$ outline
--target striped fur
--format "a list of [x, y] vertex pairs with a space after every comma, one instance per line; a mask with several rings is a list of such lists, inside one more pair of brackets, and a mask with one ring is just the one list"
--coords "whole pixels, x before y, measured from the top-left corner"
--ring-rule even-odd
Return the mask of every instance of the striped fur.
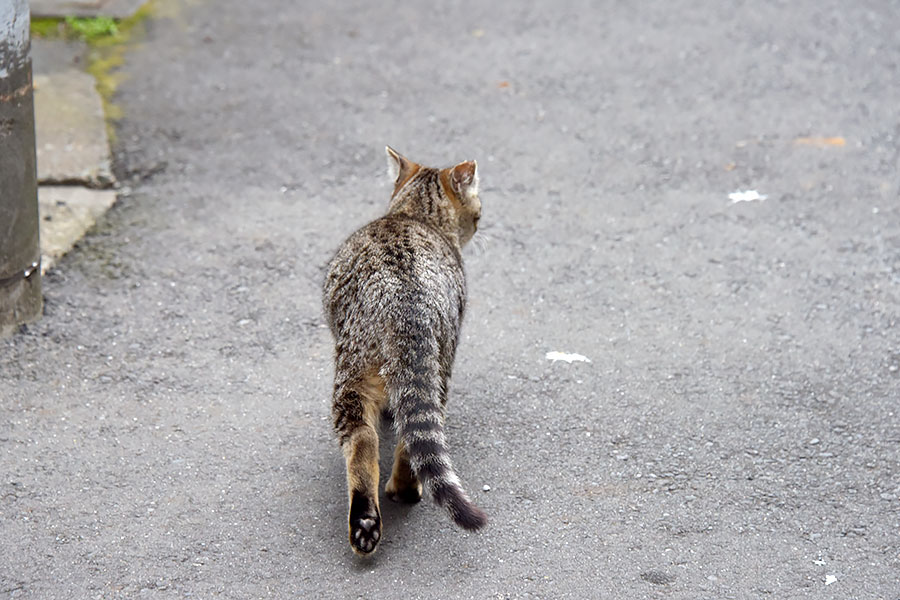
[[394, 166], [395, 188], [387, 214], [351, 235], [331, 260], [324, 286], [324, 309], [335, 340], [335, 376], [333, 410], [335, 429], [346, 457], [349, 501], [348, 533], [353, 550], [360, 554], [372, 553], [381, 537], [381, 517], [378, 502], [378, 429], [381, 412], [390, 412], [399, 439], [392, 474], [385, 491], [389, 497], [403, 501], [417, 501], [424, 487], [461, 527], [474, 530], [486, 524], [485, 514], [468, 499], [450, 462], [443, 425], [448, 386], [466, 300], [466, 288], [460, 248], [474, 235], [481, 209], [477, 193], [476, 165], [472, 160], [443, 171], [420, 166], [388, 149], [389, 160]]
[[447, 509], [455, 522], [463, 528], [475, 530], [486, 524], [486, 515], [471, 502], [465, 493], [451, 463], [444, 432], [444, 407], [446, 400], [446, 376], [442, 374], [440, 360], [441, 350], [428, 333], [429, 322], [411, 318], [394, 341], [403, 360], [386, 363], [384, 370], [389, 407], [392, 413], [395, 429], [405, 445], [412, 470], [438, 504]]

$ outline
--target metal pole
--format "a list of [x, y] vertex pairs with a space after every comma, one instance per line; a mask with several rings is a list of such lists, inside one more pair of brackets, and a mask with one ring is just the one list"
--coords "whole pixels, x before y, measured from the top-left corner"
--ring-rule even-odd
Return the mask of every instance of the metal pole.
[[0, 0], [0, 336], [9, 334], [21, 324], [38, 319], [42, 311], [35, 144], [33, 90], [30, 51], [30, 18], [28, 0]]

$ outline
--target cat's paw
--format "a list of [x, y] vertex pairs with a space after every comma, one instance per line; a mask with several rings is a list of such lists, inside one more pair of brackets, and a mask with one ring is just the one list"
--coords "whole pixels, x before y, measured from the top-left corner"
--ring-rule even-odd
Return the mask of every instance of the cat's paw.
[[377, 507], [371, 500], [361, 496], [355, 496], [351, 505], [349, 517], [349, 541], [354, 552], [363, 556], [370, 554], [375, 550], [381, 538], [382, 528], [380, 515]]
[[381, 536], [381, 524], [380, 519], [376, 517], [372, 518], [359, 519], [355, 522], [350, 522], [350, 541], [352, 549], [359, 555], [367, 555], [373, 552], [377, 546]]
[[385, 487], [385, 492], [389, 499], [395, 502], [401, 503], [412, 504], [419, 502], [422, 498], [423, 494], [423, 489], [421, 484], [416, 480], [409, 481], [399, 485], [394, 479], [390, 479]]

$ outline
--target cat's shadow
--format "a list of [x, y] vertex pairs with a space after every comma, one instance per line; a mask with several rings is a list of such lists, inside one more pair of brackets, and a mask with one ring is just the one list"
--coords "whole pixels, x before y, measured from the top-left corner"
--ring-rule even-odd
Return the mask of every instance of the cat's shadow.
[[379, 501], [382, 518], [382, 539], [377, 550], [371, 558], [360, 558], [359, 563], [362, 567], [371, 564], [373, 560], [377, 562], [380, 558], [389, 556], [396, 551], [403, 552], [408, 524], [408, 520], [415, 509], [417, 504], [399, 503], [387, 498], [383, 491], [383, 483]]

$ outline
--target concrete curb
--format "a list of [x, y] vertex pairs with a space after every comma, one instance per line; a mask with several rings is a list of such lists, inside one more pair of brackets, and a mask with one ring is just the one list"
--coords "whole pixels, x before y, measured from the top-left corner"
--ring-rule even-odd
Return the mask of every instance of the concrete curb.
[[78, 185], [93, 188], [111, 188], [115, 182], [111, 169], [111, 160], [104, 113], [100, 97], [95, 88], [95, 79], [90, 75], [77, 69], [71, 68], [49, 74], [34, 74], [35, 95], [37, 172], [38, 180], [41, 185]]
[[35, 118], [42, 271], [46, 272], [77, 243], [116, 200], [116, 182], [111, 169], [111, 157], [102, 102], [93, 77], [85, 72], [86, 47], [83, 43], [35, 38], [31, 41], [35, 90]]

